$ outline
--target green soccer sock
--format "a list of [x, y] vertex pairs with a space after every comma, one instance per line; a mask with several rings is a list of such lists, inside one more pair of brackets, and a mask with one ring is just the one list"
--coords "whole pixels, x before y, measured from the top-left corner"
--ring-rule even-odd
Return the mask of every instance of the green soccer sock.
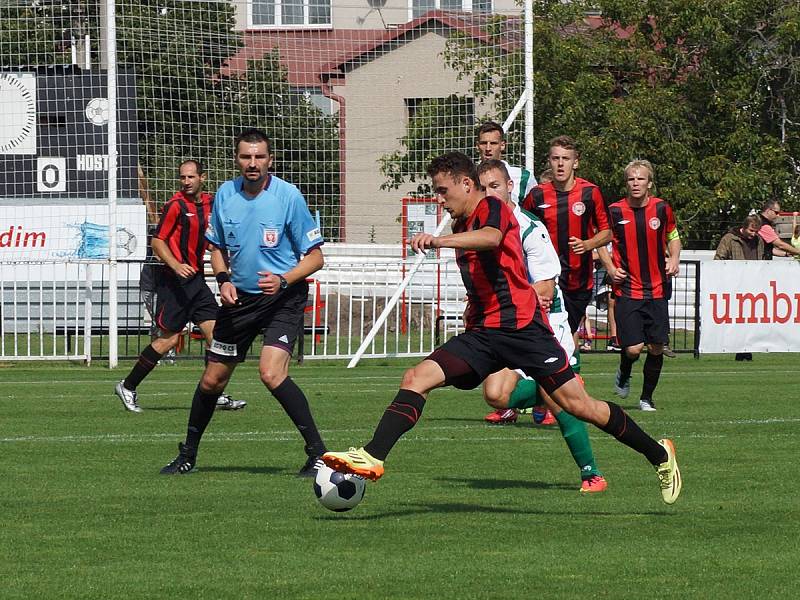
[[580, 374], [581, 366], [581, 355], [580, 351], [576, 348], [572, 356], [574, 359], [574, 361], [570, 361], [570, 364], [573, 370], [576, 374]]
[[588, 431], [585, 423], [567, 412], [562, 410], [556, 417], [561, 432], [574, 460], [581, 472], [581, 479], [585, 480], [594, 475], [598, 476], [602, 476], [602, 472], [597, 468], [588, 434]]
[[534, 406], [537, 396], [537, 386], [536, 381], [521, 378], [518, 382], [509, 399], [509, 408], [525, 409]]

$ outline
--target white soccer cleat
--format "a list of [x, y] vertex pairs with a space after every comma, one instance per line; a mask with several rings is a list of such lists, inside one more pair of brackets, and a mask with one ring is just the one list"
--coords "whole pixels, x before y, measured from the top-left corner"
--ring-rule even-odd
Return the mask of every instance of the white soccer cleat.
[[137, 392], [126, 389], [121, 380], [115, 387], [115, 392], [122, 402], [125, 409], [131, 412], [140, 413], [143, 411], [137, 402]]

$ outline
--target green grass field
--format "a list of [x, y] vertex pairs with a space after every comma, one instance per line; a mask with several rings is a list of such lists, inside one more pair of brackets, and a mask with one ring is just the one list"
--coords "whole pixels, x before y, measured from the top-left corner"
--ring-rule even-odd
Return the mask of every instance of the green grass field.
[[[663, 505], [654, 472], [644, 459], [596, 429], [590, 432], [596, 455], [610, 483], [607, 493], [581, 498], [577, 471], [556, 428], [534, 428], [526, 415], [516, 426], [493, 428], [481, 422], [486, 410], [478, 391], [440, 390], [432, 394], [421, 422], [393, 450], [384, 479], [368, 486], [365, 499], [352, 513], [330, 513], [317, 504], [308, 481], [293, 476], [304, 460], [299, 435], [259, 382], [253, 360], [238, 370], [228, 391], [250, 403], [244, 411], [217, 413], [204, 440], [195, 474], [179, 477], [160, 476], [157, 471], [176, 454], [176, 443], [183, 438], [191, 396], [201, 369], [200, 361], [160, 367], [139, 388], [143, 414], [125, 413], [111, 388], [129, 369], [129, 362], [112, 372], [97, 363], [90, 368], [64, 364], [6, 364], [0, 367], [0, 502], [3, 524], [0, 534], [0, 596], [4, 598], [593, 598], [788, 598], [798, 591], [800, 546], [800, 503], [795, 472], [800, 416], [796, 355], [757, 355], [752, 363], [735, 363], [731, 356], [666, 359], [654, 413], [630, 412], [653, 436], [674, 438], [684, 479], [683, 495], [675, 506]], [[292, 372], [307, 394], [331, 449], [367, 442], [380, 415], [394, 394], [405, 364], [382, 360], [346, 370], [343, 365], [309, 361]], [[588, 388], [597, 397], [609, 398], [617, 357], [591, 354], [583, 365]], [[641, 385], [641, 362], [636, 365], [633, 392]], [[623, 405], [633, 407], [634, 394]]]

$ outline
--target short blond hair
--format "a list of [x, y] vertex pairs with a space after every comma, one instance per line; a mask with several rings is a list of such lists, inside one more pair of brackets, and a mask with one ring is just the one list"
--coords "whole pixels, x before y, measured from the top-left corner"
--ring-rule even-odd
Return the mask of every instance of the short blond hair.
[[625, 166], [624, 171], [624, 175], [626, 179], [630, 170], [635, 168], [639, 168], [647, 170], [649, 177], [650, 182], [654, 183], [654, 170], [653, 166], [651, 162], [645, 159], [636, 159], [631, 161]]

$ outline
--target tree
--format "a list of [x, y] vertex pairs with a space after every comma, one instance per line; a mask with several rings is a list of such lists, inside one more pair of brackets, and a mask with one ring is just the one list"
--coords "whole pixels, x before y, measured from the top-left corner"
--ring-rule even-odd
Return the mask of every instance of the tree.
[[[534, 1], [535, 172], [543, 169], [547, 139], [559, 134], [573, 135], [582, 147], [581, 176], [598, 183], [609, 201], [623, 193], [622, 168], [632, 158], [647, 158], [655, 164], [658, 192], [675, 206], [684, 239], [696, 247], [711, 247], [728, 223], [739, 222], [748, 211], [770, 197], [780, 198], [785, 206], [798, 205], [800, 130], [798, 75], [800, 71], [800, 6], [793, 0], [707, 0], [695, 3], [678, 0], [604, 0], [563, 3], [557, 0]], [[509, 52], [481, 44], [472, 37], [451, 36], [444, 56], [449, 65], [472, 83], [473, 97], [491, 107], [490, 115], [501, 121], [522, 88], [521, 45]], [[390, 156], [384, 172], [411, 174], [396, 156]], [[402, 143], [406, 149], [419, 144], [411, 130]], [[486, 24], [490, 28], [510, 27], [499, 18]], [[589, 9], [601, 12], [603, 18], [587, 19]]]

